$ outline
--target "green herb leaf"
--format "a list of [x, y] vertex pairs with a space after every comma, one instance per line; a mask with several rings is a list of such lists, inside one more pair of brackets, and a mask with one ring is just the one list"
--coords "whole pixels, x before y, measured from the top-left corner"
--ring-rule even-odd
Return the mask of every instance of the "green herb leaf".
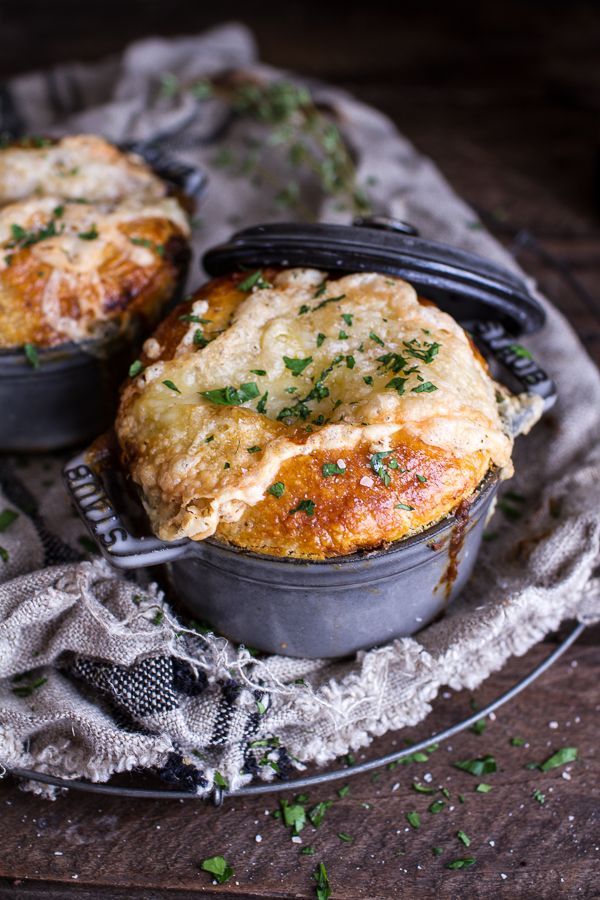
[[260, 392], [256, 382], [242, 383], [238, 389], [228, 386], [224, 388], [201, 392], [200, 395], [216, 405], [239, 406], [246, 402], [259, 396]]
[[99, 233], [95, 225], [92, 225], [88, 231], [84, 232], [78, 233], [78, 237], [83, 240], [89, 241], [97, 239], [99, 235]]
[[338, 789], [337, 793], [340, 798], [344, 798], [345, 797], [349, 794], [350, 790], [350, 789], [349, 785], [344, 785], [342, 788]]
[[332, 801], [326, 800], [318, 803], [310, 810], [308, 812], [308, 818], [313, 826], [317, 828], [322, 824], [327, 810], [332, 806]]
[[291, 358], [283, 355], [283, 360], [286, 368], [290, 370], [295, 377], [299, 376], [304, 370], [313, 360], [311, 356], [303, 359], [299, 358]]
[[411, 389], [411, 392], [419, 393], [424, 392], [429, 393], [437, 390], [437, 386], [428, 381], [422, 383], [415, 387]]
[[510, 741], [511, 746], [518, 747], [525, 745], [526, 741], [525, 739], [518, 737], [512, 737], [511, 736]]
[[342, 313], [341, 316], [344, 321], [348, 326], [352, 326], [353, 324], [353, 314], [347, 313]]
[[12, 688], [12, 692], [17, 696], [23, 698], [31, 696], [37, 689], [47, 682], [48, 678], [42, 676], [27, 684], [20, 684], [17, 686]]
[[310, 311], [310, 307], [308, 305], [304, 304], [299, 308], [298, 315], [302, 315], [307, 313]]
[[443, 848], [438, 846], [436, 846], [432, 848], [432, 852], [435, 857], [440, 857], [443, 853]]
[[336, 463], [325, 463], [322, 467], [322, 472], [325, 477], [329, 476], [338, 475], [342, 475], [346, 473], [346, 468], [342, 468]]
[[475, 759], [459, 761], [453, 763], [454, 767], [467, 772], [475, 776], [492, 773], [497, 771], [496, 763], [494, 758], [488, 755], [484, 757]]
[[26, 357], [31, 366], [35, 369], [39, 368], [40, 364], [38, 351], [36, 345], [32, 343], [26, 343], [23, 348]]
[[298, 505], [289, 511], [289, 515], [299, 512], [305, 512], [307, 516], [311, 517], [314, 513], [316, 506], [313, 500], [309, 499], [302, 499], [298, 504]]
[[475, 789], [476, 792], [483, 793], [489, 793], [492, 789], [492, 785], [485, 783], [479, 783]]
[[294, 834], [299, 834], [306, 824], [306, 813], [304, 808], [301, 804], [295, 803], [291, 804], [286, 799], [280, 800], [280, 806], [283, 819], [285, 825], [293, 829]]
[[539, 765], [541, 771], [545, 772], [557, 767], [576, 761], [578, 757], [578, 752], [577, 748], [571, 747], [563, 747]]
[[542, 792], [537, 789], [535, 789], [532, 794], [533, 797], [540, 805], [544, 805], [545, 801], [545, 796]]
[[130, 365], [128, 373], [130, 378], [134, 378], [144, 370], [144, 366], [141, 361], [142, 360], [137, 359]]
[[258, 376], [266, 376], [267, 373], [266, 370], [260, 369], [254, 369], [249, 371], [252, 373]]
[[387, 468], [383, 460], [390, 455], [393, 451], [383, 451], [374, 453], [370, 458], [369, 463], [370, 467], [373, 471], [380, 479], [387, 488], [391, 482], [391, 477]]
[[412, 811], [405, 814], [406, 819], [411, 827], [415, 830], [419, 830], [421, 823], [420, 816], [416, 811]]
[[412, 782], [411, 786], [416, 792], [424, 794], [434, 794], [438, 788], [431, 787], [421, 784], [417, 782]]
[[257, 453], [262, 451], [261, 447], [257, 445], [253, 445], [255, 446], [249, 447], [247, 448], [247, 452], [251, 454]]
[[318, 310], [331, 303], [341, 301], [347, 296], [344, 294], [335, 297], [327, 298], [320, 303], [314, 307], [314, 311]]
[[439, 813], [445, 806], [445, 802], [442, 800], [437, 800], [429, 805], [428, 810], [430, 813], [435, 814]]
[[347, 355], [346, 358], [346, 364], [347, 368], [352, 369], [355, 367], [355, 358], [351, 355]]
[[373, 377], [371, 376], [363, 376], [363, 379], [364, 383], [370, 386], [373, 384]]
[[222, 856], [215, 856], [201, 861], [201, 869], [214, 876], [214, 879], [220, 884], [224, 884], [235, 874], [233, 869]]
[[329, 900], [331, 893], [331, 889], [326, 868], [325, 865], [321, 862], [313, 873], [313, 878], [316, 882], [316, 900]]
[[263, 278], [261, 270], [257, 270], [237, 285], [238, 290], [245, 292], [250, 292], [255, 286], [259, 289], [271, 288], [273, 286]]
[[285, 487], [284, 483], [279, 481], [270, 486], [266, 491], [274, 496], [274, 497], [279, 498], [283, 495], [285, 491]]
[[400, 502], [396, 504], [395, 504], [394, 508], [403, 510], [408, 511], [412, 511], [415, 509], [414, 507], [404, 503]]
[[374, 341], [376, 343], [381, 346], [385, 346], [384, 342], [378, 335], [371, 331], [369, 334], [370, 339]]
[[301, 848], [300, 853], [302, 855], [311, 856], [315, 855], [316, 851], [315, 850], [312, 846], [308, 845]]
[[476, 860], [472, 857], [467, 857], [463, 858], [457, 859], [447, 864], [446, 868], [451, 869], [460, 869], [469, 867], [475, 864]]
[[512, 343], [514, 344], [509, 345], [509, 349], [518, 357], [520, 358], [533, 359], [532, 355], [530, 351], [521, 345], [516, 343]]
[[350, 843], [354, 840], [353, 839], [350, 835], [345, 832], [338, 832], [337, 836], [341, 840], [345, 842]]
[[326, 335], [322, 333], [318, 333], [316, 341], [316, 344], [317, 348], [320, 347], [326, 338]]
[[259, 401], [257, 405], [257, 411], [262, 414], [266, 414], [266, 406], [268, 398], [268, 390], [263, 395]]
[[5, 508], [0, 514], [0, 532], [4, 532], [19, 516], [19, 513], [9, 508]]
[[399, 395], [404, 394], [404, 385], [408, 379], [398, 376], [393, 378], [385, 385], [386, 389], [389, 388], [396, 390]]
[[485, 730], [487, 726], [487, 722], [485, 718], [477, 721], [471, 726], [470, 731], [477, 735], [481, 735]]
[[174, 383], [174, 382], [168, 379], [164, 381], [161, 383], [171, 390], [179, 394], [181, 394], [181, 392], [178, 388]]
[[456, 835], [459, 840], [467, 847], [469, 847], [471, 843], [471, 840], [465, 832], [461, 830], [459, 830]]

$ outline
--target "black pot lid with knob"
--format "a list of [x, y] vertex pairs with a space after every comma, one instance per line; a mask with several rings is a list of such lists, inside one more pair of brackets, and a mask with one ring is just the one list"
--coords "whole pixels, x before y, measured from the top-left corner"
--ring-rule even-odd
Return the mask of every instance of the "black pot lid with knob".
[[203, 257], [204, 268], [212, 276], [273, 266], [289, 268], [306, 267], [322, 269], [331, 274], [368, 271], [400, 277], [414, 286], [422, 296], [435, 302], [463, 323], [492, 319], [501, 322], [508, 331], [516, 336], [538, 331], [545, 322], [545, 311], [522, 279], [510, 271], [477, 255], [440, 243], [422, 239], [410, 224], [386, 216], [354, 219], [353, 225], [275, 223], [254, 226], [236, 233], [228, 241], [209, 250]]

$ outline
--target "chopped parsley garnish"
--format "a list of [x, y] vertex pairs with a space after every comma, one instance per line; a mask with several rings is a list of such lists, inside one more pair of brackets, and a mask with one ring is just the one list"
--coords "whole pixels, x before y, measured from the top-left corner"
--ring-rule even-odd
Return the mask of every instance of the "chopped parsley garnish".
[[322, 472], [324, 476], [341, 475], [346, 473], [346, 468], [342, 468], [336, 463], [324, 463], [322, 467]]
[[23, 249], [48, 238], [56, 236], [61, 233], [64, 228], [57, 232], [55, 219], [53, 218], [49, 223], [36, 231], [28, 230], [17, 224], [11, 224], [10, 228], [12, 237], [12, 240], [6, 244], [6, 248], [11, 248]]
[[484, 718], [477, 721], [471, 726], [470, 731], [477, 735], [481, 735], [485, 730], [487, 726], [486, 718]]
[[403, 342], [403, 345], [409, 355], [426, 363], [427, 364], [431, 363], [440, 350], [440, 344], [435, 342], [420, 342], [415, 338], [408, 342]]
[[53, 211], [53, 215], [57, 218], [61, 218], [63, 216], [65, 207], [63, 206], [65, 205], [60, 205], [56, 207], [55, 207]]
[[255, 446], [249, 447], [247, 448], [247, 452], [251, 454], [254, 454], [262, 451], [261, 447], [257, 445], [253, 445]]
[[384, 387], [389, 388], [396, 390], [399, 395], [404, 394], [404, 385], [408, 379], [398, 376], [391, 379]]
[[279, 481], [280, 482], [276, 482], [267, 489], [267, 493], [269, 493], [275, 497], [279, 498], [283, 495], [285, 491], [285, 487], [284, 483]]
[[376, 343], [381, 346], [385, 346], [384, 342], [378, 335], [371, 331], [369, 334], [370, 339], [374, 341]]
[[391, 477], [387, 468], [383, 460], [393, 452], [391, 451], [384, 451], [375, 453], [370, 457], [369, 464], [374, 473], [381, 479], [387, 488], [391, 482]]
[[316, 896], [317, 900], [329, 900], [331, 893], [331, 888], [328, 877], [327, 871], [325, 865], [321, 862], [315, 870], [312, 877], [316, 882]]
[[467, 772], [475, 776], [492, 773], [497, 771], [496, 763], [494, 758], [488, 755], [484, 757], [475, 759], [459, 761], [453, 763], [454, 767]]
[[209, 342], [200, 328], [195, 329], [193, 336], [193, 344], [201, 349], [206, 346]]
[[180, 321], [187, 322], [187, 323], [206, 324], [211, 321], [210, 319], [202, 318], [194, 314], [184, 314], [178, 317]]
[[215, 771], [214, 776], [214, 783], [218, 786], [228, 790], [229, 786], [227, 781], [224, 777], [219, 771]]
[[140, 359], [136, 359], [130, 366], [128, 371], [129, 377], [134, 378], [144, 370], [144, 366]]
[[349, 794], [350, 790], [350, 789], [349, 785], [344, 785], [342, 788], [338, 789], [337, 793], [340, 798], [344, 798], [345, 797]]
[[330, 303], [337, 302], [345, 299], [346, 295], [344, 294], [338, 296], [327, 298], [313, 308], [313, 312], [319, 309]]
[[266, 414], [266, 407], [268, 396], [268, 390], [263, 395], [259, 401], [257, 405], [257, 411], [262, 414]]
[[83, 240], [93, 240], [98, 239], [99, 233], [95, 225], [92, 225], [88, 231], [78, 233], [78, 237]]
[[40, 364], [39, 356], [37, 348], [35, 344], [31, 343], [25, 343], [23, 349], [26, 357], [30, 365], [35, 369], [39, 368]]
[[12, 692], [17, 696], [23, 698], [31, 696], [37, 689], [47, 682], [47, 677], [39, 677], [28, 684], [20, 684], [12, 688]]
[[351, 355], [347, 355], [346, 358], [346, 364], [347, 368], [352, 369], [355, 367], [355, 358]]
[[472, 857], [466, 857], [457, 859], [447, 864], [446, 868], [451, 869], [460, 869], [469, 867], [475, 864], [476, 860]]
[[231, 468], [231, 464], [229, 462], [225, 462], [223, 468], [225, 470], [226, 470]]
[[295, 386], [289, 386], [285, 388], [286, 393], [293, 394], [298, 392], [298, 388]]
[[224, 884], [235, 874], [233, 869], [222, 856], [215, 856], [201, 861], [201, 869], [212, 875], [219, 884]]
[[518, 737], [512, 737], [511, 736], [510, 741], [511, 746], [518, 747], [525, 745], [526, 742], [525, 739]]
[[252, 373], [258, 376], [266, 376], [267, 373], [266, 370], [260, 369], [254, 369], [249, 371]]
[[411, 391], [416, 393], [420, 393], [424, 392], [429, 393], [437, 390], [437, 386], [431, 382], [427, 381], [422, 383], [411, 389]]
[[412, 782], [411, 786], [416, 792], [424, 794], [431, 794], [435, 793], [437, 789], [432, 787], [427, 786], [417, 782]]
[[364, 383], [370, 386], [373, 384], [373, 377], [371, 376], [363, 376], [363, 379]]
[[539, 769], [544, 772], [577, 760], [578, 756], [577, 748], [571, 747], [563, 747], [539, 765]]
[[284, 824], [288, 827], [290, 827], [295, 835], [299, 834], [306, 824], [306, 815], [304, 807], [298, 803], [290, 803], [285, 799], [281, 799], [280, 804], [281, 812]]
[[325, 279], [319, 286], [313, 296], [315, 298], [322, 296], [325, 292], [327, 288], [327, 280]]
[[491, 791], [492, 789], [492, 785], [485, 783], [481, 783], [479, 784], [478, 784], [476, 788], [475, 787], [476, 792], [483, 793], [487, 793]]
[[435, 857], [440, 857], [443, 853], [443, 848], [438, 846], [436, 846], [432, 848], [432, 852]]
[[340, 340], [344, 340], [348, 339], [348, 336], [346, 332], [342, 330], [340, 330], [338, 334], [338, 339]]
[[250, 292], [254, 287], [261, 289], [271, 288], [273, 286], [264, 279], [261, 270], [257, 270], [237, 285], [238, 290], [245, 292]]
[[302, 855], [311, 856], [315, 855], [316, 851], [315, 850], [312, 846], [308, 845], [301, 848], [300, 853]]
[[304, 304], [299, 308], [298, 315], [302, 315], [307, 313], [310, 311], [310, 307], [308, 305]]
[[181, 392], [177, 386], [175, 385], [173, 381], [167, 379], [161, 383], [163, 384], [168, 388], [173, 391], [179, 394], [181, 394]]
[[428, 811], [433, 814], [436, 814], [443, 810], [445, 806], [444, 800], [437, 800], [432, 802], [428, 808]]
[[400, 502], [395, 504], [394, 508], [397, 509], [408, 511], [414, 511], [414, 507], [404, 503]]
[[338, 832], [337, 836], [341, 840], [345, 842], [350, 843], [354, 840], [353, 839], [350, 835], [345, 832]]
[[421, 483], [427, 483], [428, 480], [427, 477], [420, 474], [416, 474], [416, 476], [417, 480]]
[[342, 313], [341, 316], [345, 323], [350, 327], [353, 325], [353, 314], [347, 313]]
[[377, 361], [381, 363], [383, 367], [395, 374], [397, 374], [407, 367], [407, 362], [405, 358], [399, 354], [391, 352], [378, 357], [377, 356]]
[[465, 832], [461, 830], [459, 830], [456, 835], [459, 840], [465, 845], [463, 846], [469, 847], [471, 843], [471, 840]]
[[228, 386], [224, 388], [201, 392], [200, 395], [215, 404], [229, 406], [239, 406], [246, 402], [259, 396], [260, 392], [255, 382], [241, 384], [237, 389], [231, 386]]
[[316, 344], [317, 348], [320, 347], [325, 340], [326, 339], [326, 335], [322, 333], [318, 333], [316, 340]]
[[214, 441], [214, 435], [212, 434], [208, 436], [205, 439], [204, 443], [208, 444]]
[[304, 370], [313, 360], [311, 356], [304, 358], [291, 358], [283, 355], [283, 360], [285, 365], [292, 373], [296, 377], [300, 375]]
[[305, 512], [307, 516], [311, 517], [314, 513], [316, 506], [313, 500], [309, 499], [304, 499], [299, 502], [297, 506], [289, 511], [289, 515], [299, 512]]
[[326, 813], [332, 804], [331, 799], [317, 803], [311, 810], [308, 811], [308, 817], [312, 825], [316, 828], [322, 824]]
[[[160, 256], [163, 256], [165, 251], [164, 245], [158, 244], [148, 238], [130, 237], [129, 239], [132, 244], [146, 248], [155, 252]], [[83, 234], [78, 236], [83, 237]]]
[[415, 811], [406, 813], [406, 819], [411, 827], [415, 830], [419, 829], [421, 822], [419, 814]]
[[19, 517], [19, 513], [9, 508], [5, 508], [0, 514], [0, 532], [4, 531]]
[[533, 798], [541, 805], [544, 805], [545, 801], [545, 794], [543, 794], [540, 790], [536, 789], [535, 789], [532, 794]]

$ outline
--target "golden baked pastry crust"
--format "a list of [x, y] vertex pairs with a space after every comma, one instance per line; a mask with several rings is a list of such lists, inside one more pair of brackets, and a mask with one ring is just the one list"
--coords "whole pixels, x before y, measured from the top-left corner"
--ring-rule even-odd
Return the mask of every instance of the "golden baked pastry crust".
[[497, 408], [494, 385], [484, 362], [460, 327], [436, 306], [420, 299], [406, 282], [368, 273], [327, 281], [325, 273], [308, 270], [265, 270], [253, 290], [240, 290], [249, 273], [214, 279], [170, 314], [144, 346], [143, 371], [124, 387], [116, 428], [124, 464], [139, 486], [156, 534], [168, 540], [186, 536], [199, 540], [212, 535], [241, 548], [273, 555], [320, 559], [375, 548], [415, 533], [442, 519], [473, 493], [491, 466], [510, 468], [511, 441], [504, 432]]
[[70, 341], [80, 341], [124, 330], [132, 319], [140, 317], [154, 321], [163, 304], [172, 296], [189, 258], [187, 215], [176, 198], [168, 196], [166, 185], [138, 158], [124, 153], [102, 139], [92, 136], [74, 136], [40, 146], [16, 145], [0, 150], [0, 349], [31, 343], [44, 348]]

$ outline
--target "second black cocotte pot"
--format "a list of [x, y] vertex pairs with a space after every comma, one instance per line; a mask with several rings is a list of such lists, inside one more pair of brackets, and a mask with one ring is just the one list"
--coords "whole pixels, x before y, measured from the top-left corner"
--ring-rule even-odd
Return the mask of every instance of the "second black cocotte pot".
[[[486, 521], [499, 485], [498, 472], [490, 470], [469, 503], [461, 505], [460, 511], [416, 535], [376, 550], [318, 561], [273, 557], [237, 549], [216, 540], [165, 542], [151, 535], [147, 523], [139, 526], [141, 505], [134, 497], [134, 516], [127, 504], [118, 465], [96, 468], [85, 452], [70, 462], [64, 470], [66, 485], [83, 520], [105, 558], [118, 568], [131, 569], [166, 564], [174, 596], [187, 610], [233, 641], [267, 652], [307, 658], [340, 657], [416, 632], [442, 613], [463, 588], [473, 569]], [[420, 238], [412, 227], [395, 219], [377, 217], [356, 219], [352, 226], [279, 224], [261, 225], [238, 232], [227, 242], [208, 251], [202, 261], [210, 276], [271, 266], [320, 268], [334, 275], [370, 270], [403, 278], [466, 327], [512, 389], [541, 397], [547, 410], [556, 400], [555, 386], [538, 364], [514, 342], [517, 337], [540, 330], [546, 318], [543, 309], [521, 278], [507, 270], [480, 257]], [[525, 402], [510, 424], [515, 434], [524, 429], [532, 405]]]

